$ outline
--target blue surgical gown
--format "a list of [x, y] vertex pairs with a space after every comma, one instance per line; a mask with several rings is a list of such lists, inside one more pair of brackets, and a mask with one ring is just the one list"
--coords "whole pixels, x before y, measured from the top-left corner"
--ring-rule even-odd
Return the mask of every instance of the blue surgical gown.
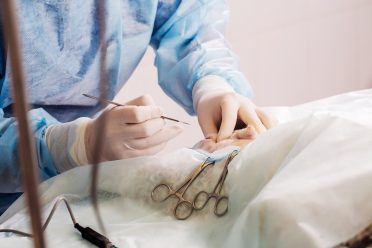
[[[192, 88], [196, 81], [206, 75], [217, 75], [223, 77], [240, 94], [250, 96], [251, 90], [243, 75], [238, 69], [237, 59], [224, 39], [224, 30], [228, 16], [226, 2], [221, 0], [109, 0], [106, 3], [106, 21], [107, 63], [109, 94], [111, 99], [128, 79], [140, 61], [149, 45], [153, 48], [156, 54], [155, 62], [158, 72], [158, 81], [163, 90], [189, 113], [194, 114], [192, 99]], [[81, 96], [82, 93], [98, 95], [100, 50], [101, 48], [98, 37], [99, 29], [97, 8], [99, 0], [15, 0], [22, 47], [23, 63], [26, 74], [27, 91], [29, 102], [32, 108], [29, 113], [37, 151], [38, 168], [42, 181], [59, 173], [53, 162], [43, 138], [46, 127], [54, 123], [70, 121], [83, 116], [92, 116], [99, 110], [96, 102]], [[12, 112], [12, 101], [10, 82], [11, 69], [4, 41], [4, 32], [0, 24], [0, 193], [8, 193], [21, 192], [20, 174], [17, 151], [17, 131], [15, 119]]]

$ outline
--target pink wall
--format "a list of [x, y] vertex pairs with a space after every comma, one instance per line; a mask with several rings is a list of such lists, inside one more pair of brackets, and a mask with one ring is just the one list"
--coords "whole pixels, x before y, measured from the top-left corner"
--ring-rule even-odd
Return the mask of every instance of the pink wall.
[[[255, 94], [255, 102], [261, 105], [293, 105], [343, 92], [367, 88], [372, 88], [372, 0], [230, 0], [231, 12], [231, 21], [229, 26], [228, 35], [231, 44], [234, 50], [241, 58], [241, 68], [253, 86]], [[149, 51], [139, 67], [120, 94], [126, 99], [147, 93], [153, 95], [159, 105], [164, 107], [168, 115], [192, 122], [192, 126], [186, 127], [184, 132], [175, 140], [170, 143], [166, 151], [172, 150], [178, 147], [189, 147], [197, 141], [202, 138], [196, 119], [189, 116], [168, 98], [164, 94], [157, 85], [156, 71], [153, 65], [153, 52]]]
[[372, 0], [243, 0], [230, 0], [232, 11], [229, 38], [234, 49], [241, 58], [241, 68], [249, 79], [254, 88], [257, 103], [267, 105], [291, 105], [347, 91], [372, 87]]

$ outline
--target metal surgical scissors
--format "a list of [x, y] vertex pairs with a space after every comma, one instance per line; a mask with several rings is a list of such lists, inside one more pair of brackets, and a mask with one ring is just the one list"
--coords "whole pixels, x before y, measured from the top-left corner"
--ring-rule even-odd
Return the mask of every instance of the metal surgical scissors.
[[190, 186], [205, 168], [215, 163], [214, 161], [209, 161], [208, 157], [202, 164], [193, 171], [191, 175], [180, 187], [175, 190], [168, 184], [162, 183], [156, 186], [151, 193], [151, 198], [156, 202], [162, 202], [173, 196], [179, 199], [174, 209], [174, 216], [180, 220], [184, 220], [188, 218], [192, 213], [194, 209], [193, 203], [185, 199], [184, 196], [185, 193]]
[[193, 203], [193, 209], [198, 210], [199, 210], [203, 209], [211, 198], [215, 198], [214, 214], [219, 217], [220, 217], [226, 214], [228, 210], [228, 196], [222, 195], [221, 194], [222, 188], [228, 173], [228, 166], [233, 159], [238, 153], [238, 151], [234, 150], [229, 156], [225, 163], [223, 170], [212, 192], [200, 191], [195, 197]]

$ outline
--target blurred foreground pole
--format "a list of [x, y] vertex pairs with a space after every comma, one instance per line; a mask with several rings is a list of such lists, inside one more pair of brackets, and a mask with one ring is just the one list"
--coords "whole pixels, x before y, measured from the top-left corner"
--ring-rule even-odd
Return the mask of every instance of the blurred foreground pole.
[[39, 182], [38, 179], [36, 157], [35, 158], [36, 151], [34, 145], [34, 141], [28, 122], [27, 111], [28, 113], [27, 97], [25, 93], [25, 78], [22, 66], [21, 49], [18, 37], [18, 30], [16, 22], [16, 16], [14, 4], [15, 0], [1, 0], [1, 8], [4, 15], [4, 24], [6, 44], [8, 48], [8, 56], [10, 56], [12, 81], [12, 92], [14, 101], [13, 110], [17, 119], [19, 144], [18, 145], [20, 162], [23, 184], [23, 189], [26, 195], [26, 201], [28, 206], [29, 214], [31, 218], [31, 222], [34, 247], [38, 248], [42, 248], [46, 247], [43, 235], [42, 229], [40, 207], [37, 187]]
[[[101, 159], [102, 141], [104, 139], [106, 131], [106, 126], [107, 114], [103, 111], [102, 114], [98, 120], [98, 126], [96, 132], [96, 136], [94, 141], [92, 161], [91, 181], [90, 190], [91, 200], [98, 224], [101, 232], [105, 235], [107, 235], [103, 220], [99, 210], [97, 195], [98, 180], [99, 172], [99, 167]], [[100, 0], [97, 7], [98, 9], [99, 32], [98, 32], [101, 56], [100, 61], [100, 80], [99, 84], [100, 96], [98, 96], [102, 99], [107, 99], [108, 93], [108, 76], [106, 67], [107, 61], [107, 52], [106, 29], [106, 10], [105, 6], [106, 2], [105, 0]], [[99, 102], [104, 110], [106, 104], [99, 100]]]

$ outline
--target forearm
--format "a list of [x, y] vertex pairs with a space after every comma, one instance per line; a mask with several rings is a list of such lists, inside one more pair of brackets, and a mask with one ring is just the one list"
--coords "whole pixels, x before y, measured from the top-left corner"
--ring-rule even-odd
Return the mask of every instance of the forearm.
[[248, 97], [252, 95], [252, 91], [247, 81], [242, 73], [238, 70], [238, 58], [231, 50], [224, 36], [224, 30], [227, 22], [228, 16], [227, 6], [225, 1], [217, 0], [212, 1], [183, 1], [173, 15], [171, 15], [165, 24], [156, 31], [153, 35], [152, 44], [156, 51], [156, 63], [159, 73], [159, 83], [165, 92], [170, 95], [191, 114], [195, 114], [192, 98], [192, 93], [195, 83], [204, 78], [213, 75], [223, 79], [235, 92]]
[[[2, 108], [0, 110], [0, 159], [1, 157], [0, 166], [0, 184], [1, 192], [3, 193], [22, 192], [21, 177], [18, 149], [18, 133], [16, 121], [15, 117], [5, 118]], [[58, 173], [51, 155], [44, 140], [45, 131], [48, 126], [58, 122], [42, 109], [35, 109], [30, 111], [29, 112], [29, 121], [34, 137], [37, 159], [38, 170], [41, 180], [47, 179], [58, 174]]]
[[60, 173], [78, 166], [88, 164], [88, 160], [86, 155], [85, 144], [85, 132], [87, 124], [90, 119], [88, 118], [80, 118], [76, 120], [71, 122], [52, 125], [47, 128], [45, 134], [45, 141], [50, 152], [55, 162], [56, 167]]

